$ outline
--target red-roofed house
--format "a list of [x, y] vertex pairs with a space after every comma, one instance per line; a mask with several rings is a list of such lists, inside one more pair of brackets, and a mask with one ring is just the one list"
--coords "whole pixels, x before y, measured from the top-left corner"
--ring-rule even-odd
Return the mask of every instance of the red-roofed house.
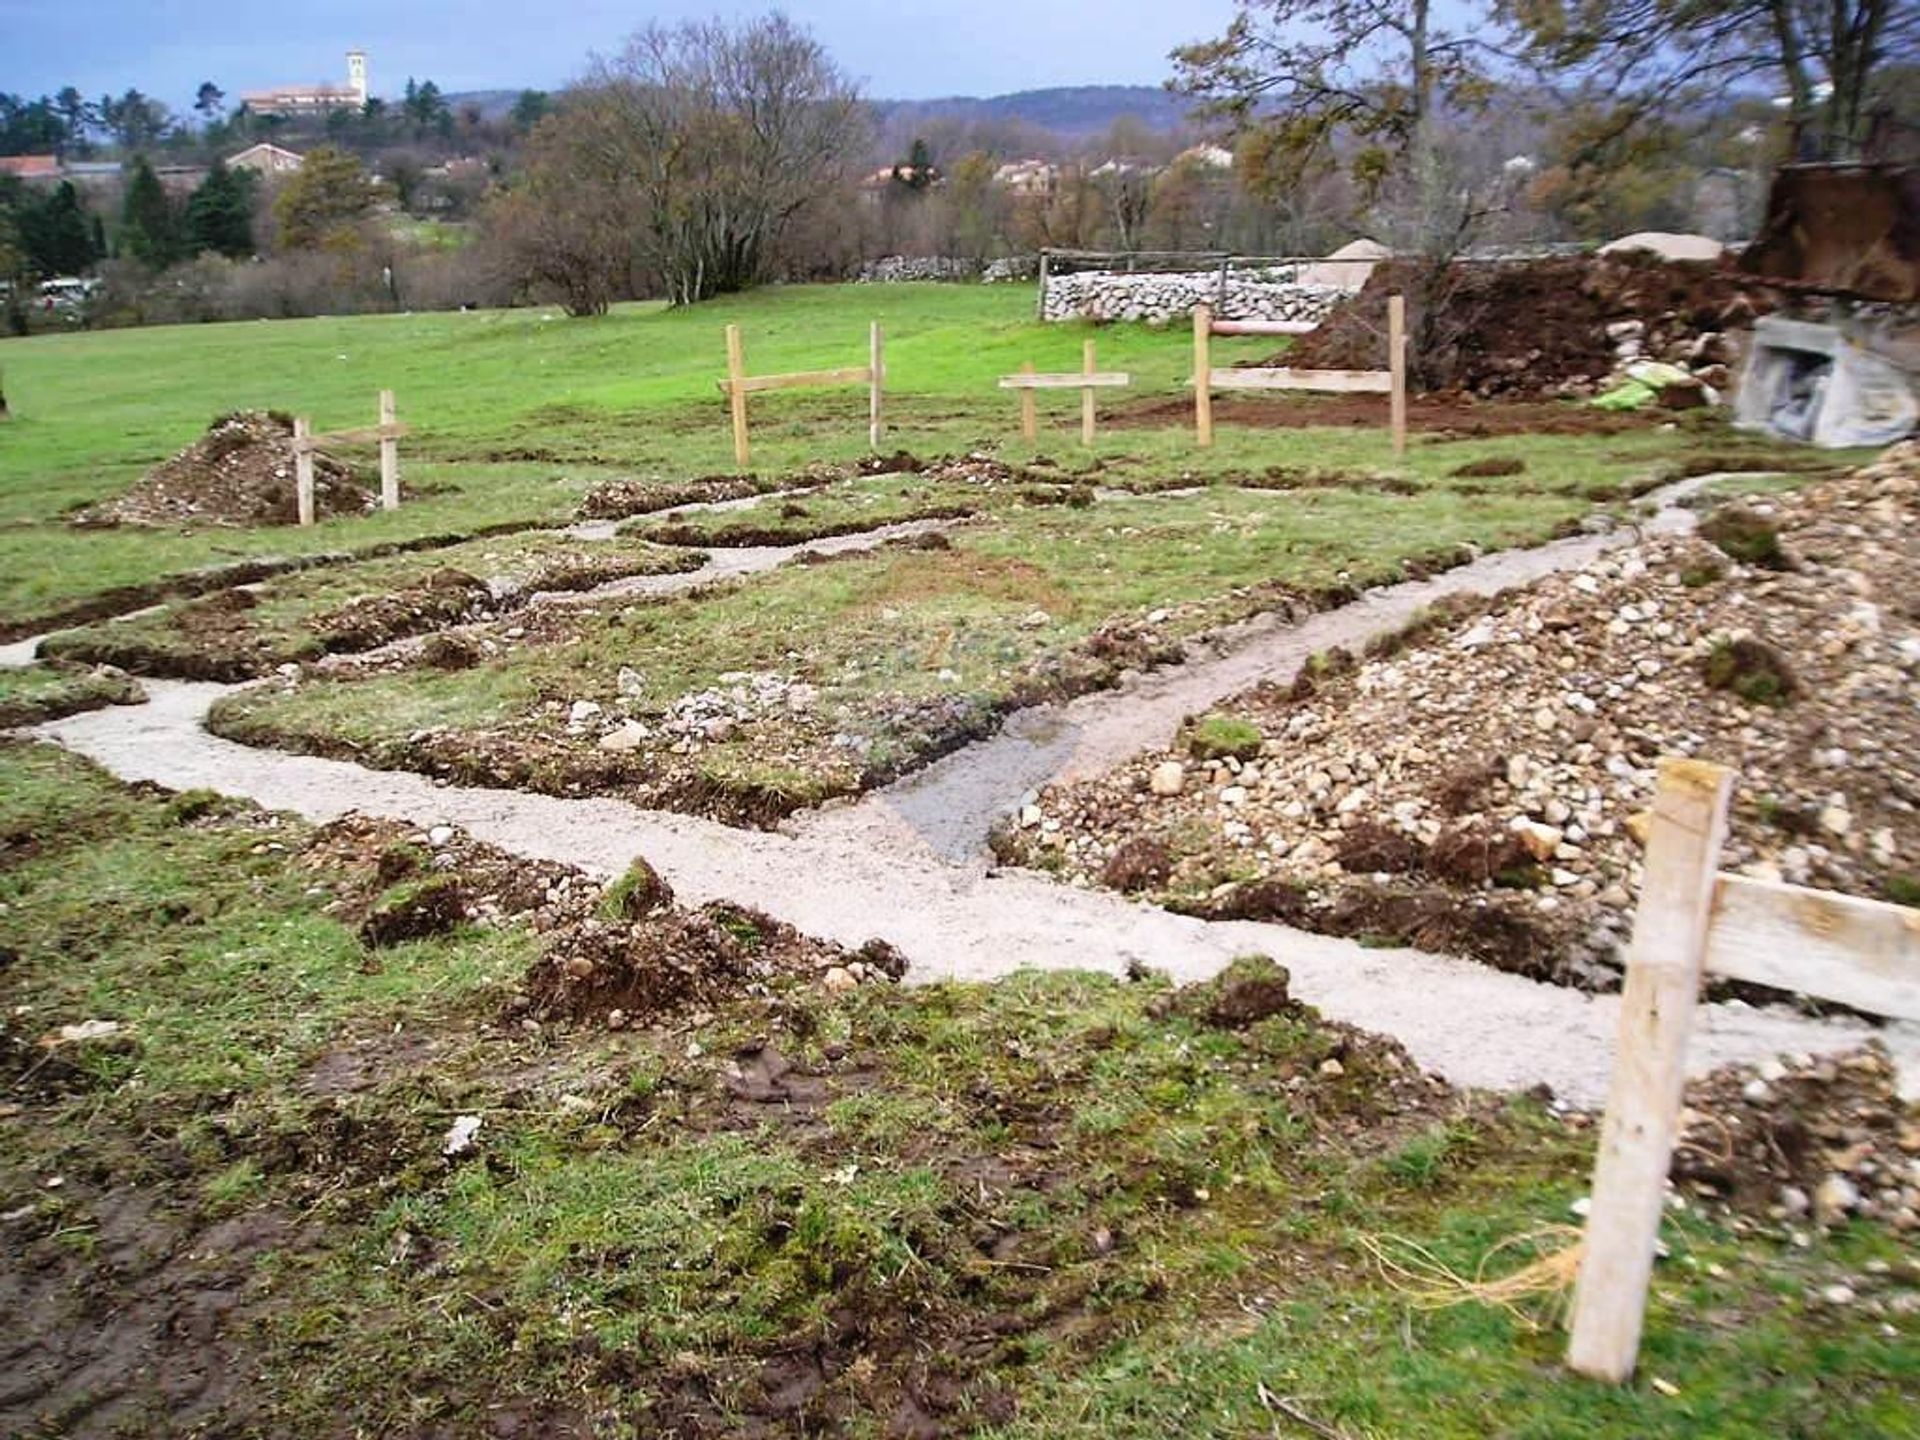
[[62, 172], [59, 158], [55, 155], [18, 155], [14, 156], [0, 156], [0, 174], [6, 174], [22, 180], [58, 180]]

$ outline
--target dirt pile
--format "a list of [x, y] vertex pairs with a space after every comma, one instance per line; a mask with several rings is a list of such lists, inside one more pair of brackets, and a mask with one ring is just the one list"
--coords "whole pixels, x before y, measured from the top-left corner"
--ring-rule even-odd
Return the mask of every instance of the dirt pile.
[[857, 950], [811, 939], [789, 926], [744, 907], [715, 903], [691, 911], [674, 906], [671, 889], [642, 861], [610, 886], [561, 864], [525, 860], [443, 824], [424, 830], [352, 813], [317, 830], [297, 861], [335, 892], [327, 910], [355, 929], [377, 965], [380, 950], [473, 925], [528, 924], [541, 938], [542, 953], [507, 1007], [513, 1017], [627, 1028], [648, 1025], [680, 1013], [798, 984], [817, 985], [830, 993], [901, 979], [907, 963], [893, 948], [875, 940]]
[[[1002, 853], [1091, 882], [1137, 880], [1142, 839], [1164, 847], [1165, 859], [1143, 882], [1179, 907], [1222, 917], [1263, 918], [1473, 954], [1508, 969], [1602, 988], [1613, 985], [1641, 874], [1641, 838], [1661, 754], [1689, 754], [1737, 765], [1740, 773], [1725, 866], [1759, 876], [1914, 903], [1920, 876], [1920, 447], [1905, 445], [1869, 469], [1771, 502], [1745, 501], [1742, 524], [1711, 526], [1738, 556], [1701, 537], [1660, 538], [1491, 604], [1433, 615], [1367, 663], [1313, 665], [1293, 688], [1243, 694], [1171, 752], [1143, 757], [1094, 782], [1045, 792], [1000, 836]], [[1226, 726], [1257, 733], [1256, 746], [1220, 756], [1201, 743]]]
[[[1409, 313], [1414, 342], [1413, 379], [1424, 390], [1455, 390], [1486, 399], [1582, 398], [1594, 394], [1620, 365], [1644, 358], [1680, 365], [1721, 393], [1729, 387], [1737, 349], [1730, 333], [1747, 329], [1754, 317], [1777, 308], [1778, 293], [1723, 263], [1664, 261], [1643, 253], [1492, 263], [1458, 263], [1448, 272], [1434, 316]], [[1379, 369], [1385, 365], [1388, 296], [1396, 290], [1417, 297], [1420, 288], [1413, 264], [1396, 262], [1378, 266], [1361, 292], [1272, 363], [1315, 368]]]
[[1682, 1191], [1757, 1218], [1824, 1226], [1855, 1216], [1885, 1221], [1901, 1232], [1920, 1231], [1920, 1107], [1899, 1099], [1896, 1069], [1884, 1049], [1876, 1045], [1838, 1058], [1787, 1057], [1756, 1067], [1726, 1067], [1689, 1086], [1671, 1177]]
[[[252, 527], [294, 524], [298, 521], [291, 419], [277, 412], [244, 411], [217, 418], [202, 438], [152, 469], [124, 495], [78, 512], [70, 522], [82, 527], [197, 525]], [[314, 452], [315, 510], [318, 517], [371, 513], [377, 506], [377, 495], [357, 481], [351, 466], [323, 452]]]

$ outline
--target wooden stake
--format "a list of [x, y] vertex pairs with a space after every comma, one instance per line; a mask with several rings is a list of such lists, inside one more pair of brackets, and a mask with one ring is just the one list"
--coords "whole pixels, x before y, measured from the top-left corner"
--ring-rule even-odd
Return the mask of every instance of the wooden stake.
[[1661, 761], [1642, 884], [1620, 1011], [1618, 1049], [1598, 1150], [1590, 1209], [1573, 1306], [1568, 1362], [1575, 1371], [1617, 1383], [1630, 1378], [1635, 1366], [1683, 1089], [1687, 1038], [1698, 996], [1733, 772], [1704, 762], [1671, 758]]
[[[1020, 394], [1020, 409], [1022, 434], [1025, 441], [1030, 445], [1037, 443], [1037, 410], [1035, 392], [1031, 389], [1021, 389]], [[1021, 365], [1021, 374], [1030, 375], [1035, 373], [1034, 362], [1028, 361]]]
[[[1094, 445], [1096, 429], [1095, 390], [1089, 385], [1082, 388], [1081, 440], [1083, 445], [1090, 448]], [[1091, 378], [1096, 372], [1096, 341], [1089, 339], [1083, 342], [1083, 376]]]
[[1389, 367], [1391, 378], [1390, 420], [1392, 439], [1392, 453], [1396, 459], [1404, 456], [1406, 445], [1406, 345], [1404, 296], [1396, 293], [1389, 298]]
[[729, 324], [725, 330], [729, 381], [729, 401], [736, 465], [744, 469], [750, 462], [750, 450], [748, 433], [743, 345], [738, 324]]
[[880, 448], [884, 429], [883, 418], [884, 366], [882, 328], [877, 321], [870, 324], [870, 372], [869, 419], [870, 447], [876, 451]]
[[[389, 511], [398, 510], [400, 503], [398, 443], [398, 435], [383, 433], [379, 445], [382, 508]], [[379, 394], [379, 425], [384, 433], [397, 423], [396, 404], [393, 390], [382, 390]]]
[[1211, 447], [1213, 440], [1210, 346], [1212, 308], [1203, 304], [1196, 307], [1193, 315], [1194, 385], [1197, 443], [1202, 448]]
[[314, 465], [311, 444], [311, 424], [307, 418], [296, 417], [294, 421], [294, 437], [297, 519], [301, 526], [312, 526], [315, 522], [315, 494]]

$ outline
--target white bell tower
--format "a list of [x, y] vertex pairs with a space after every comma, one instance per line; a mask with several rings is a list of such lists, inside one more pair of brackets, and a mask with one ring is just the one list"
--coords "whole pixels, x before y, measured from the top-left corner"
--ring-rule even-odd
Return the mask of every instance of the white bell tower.
[[348, 86], [354, 93], [357, 103], [364, 106], [369, 98], [367, 74], [367, 57], [364, 51], [356, 49], [347, 52]]

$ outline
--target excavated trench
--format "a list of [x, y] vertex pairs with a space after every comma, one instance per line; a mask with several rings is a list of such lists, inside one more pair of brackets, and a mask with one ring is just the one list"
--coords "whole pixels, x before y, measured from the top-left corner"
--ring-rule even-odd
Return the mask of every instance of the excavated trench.
[[[1266, 923], [1201, 921], [1025, 872], [995, 869], [984, 852], [988, 828], [1042, 783], [1091, 775], [1141, 749], [1168, 743], [1184, 716], [1262, 680], [1286, 683], [1310, 654], [1333, 645], [1356, 647], [1446, 594], [1495, 591], [1579, 566], [1632, 537], [1616, 532], [1492, 555], [1431, 579], [1374, 590], [1352, 604], [1290, 626], [1267, 617], [1223, 630], [1186, 663], [1132, 678], [1117, 689], [1016, 713], [1001, 731], [883, 790], [797, 818], [781, 832], [750, 831], [606, 798], [576, 799], [438, 784], [422, 776], [250, 748], [209, 735], [202, 724], [210, 706], [234, 687], [151, 681], [149, 704], [77, 715], [39, 730], [126, 779], [220, 790], [323, 821], [353, 810], [425, 824], [451, 823], [512, 852], [614, 874], [643, 854], [690, 904], [722, 899], [754, 906], [810, 934], [852, 945], [881, 937], [909, 956], [912, 979], [991, 979], [1025, 967], [1079, 967], [1119, 973], [1138, 963], [1188, 982], [1211, 975], [1240, 953], [1266, 952], [1292, 970], [1295, 993], [1333, 1018], [1396, 1036], [1423, 1065], [1460, 1084], [1509, 1089], [1544, 1084], [1575, 1104], [1603, 1101], [1619, 1002], [1494, 971], [1473, 962], [1402, 949], [1379, 949]], [[1920, 1029], [1807, 1019], [1787, 1011], [1733, 1003], [1702, 1006], [1689, 1062], [1697, 1073], [1731, 1061], [1843, 1049], [1877, 1033], [1893, 1050], [1909, 1083], [1920, 1080]], [[769, 569], [807, 549], [856, 548], [902, 528], [728, 558], [730, 575]], [[1691, 523], [1674, 503], [1714, 477], [1702, 477], [1658, 492], [1657, 527]], [[725, 578], [706, 570], [644, 581], [677, 585]]]

